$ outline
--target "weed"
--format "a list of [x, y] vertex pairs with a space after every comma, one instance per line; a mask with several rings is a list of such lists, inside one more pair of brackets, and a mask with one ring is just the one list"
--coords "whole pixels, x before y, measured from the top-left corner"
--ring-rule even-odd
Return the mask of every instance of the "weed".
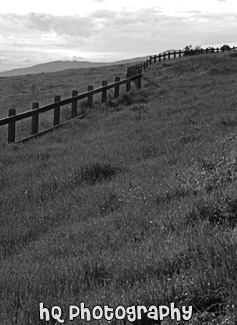
[[168, 191], [163, 193], [159, 195], [157, 195], [156, 200], [156, 204], [159, 206], [163, 204], [167, 204], [172, 201], [175, 200], [179, 200], [185, 197], [190, 195], [191, 193], [182, 189], [175, 189], [172, 191]]
[[236, 119], [226, 118], [222, 118], [220, 122], [220, 126], [221, 125], [225, 127], [236, 127], [237, 125], [237, 121]]
[[148, 109], [147, 105], [141, 104], [135, 104], [131, 106], [131, 109], [132, 111], [137, 113], [136, 115], [136, 119], [139, 120], [143, 119], [142, 118], [142, 116], [144, 116], [149, 113], [149, 109]]
[[114, 167], [108, 164], [104, 164], [96, 163], [97, 164], [93, 164], [90, 166], [85, 166], [81, 168], [79, 172], [74, 175], [74, 183], [79, 184], [85, 182], [91, 185], [95, 184], [95, 183], [104, 181], [105, 180], [110, 180], [117, 175], [120, 170], [116, 167]]
[[100, 213], [103, 215], [107, 215], [108, 213], [116, 211], [120, 206], [121, 204], [121, 202], [115, 193], [110, 192], [109, 196], [106, 201], [102, 204], [99, 205]]
[[237, 225], [237, 200], [235, 199], [226, 198], [218, 201], [213, 202], [213, 204], [204, 204], [206, 205], [199, 204], [195, 204], [195, 207], [188, 213], [186, 217], [186, 221], [188, 225], [194, 225], [200, 222], [206, 221], [212, 225], [225, 226], [233, 228]]

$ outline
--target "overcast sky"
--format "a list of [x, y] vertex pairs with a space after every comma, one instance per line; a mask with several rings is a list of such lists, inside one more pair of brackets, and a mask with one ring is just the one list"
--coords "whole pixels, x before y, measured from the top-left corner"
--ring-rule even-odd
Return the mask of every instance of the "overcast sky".
[[48, 0], [8, 0], [1, 2], [0, 13], [0, 71], [21, 67], [26, 67], [41, 63], [58, 60], [79, 60], [102, 61], [113, 61], [128, 58], [156, 54], [169, 49], [181, 49], [190, 44], [203, 46], [228, 44], [237, 46], [237, 0], [147, 0], [143, 1], [133, 0], [68, 0], [64, 1]]

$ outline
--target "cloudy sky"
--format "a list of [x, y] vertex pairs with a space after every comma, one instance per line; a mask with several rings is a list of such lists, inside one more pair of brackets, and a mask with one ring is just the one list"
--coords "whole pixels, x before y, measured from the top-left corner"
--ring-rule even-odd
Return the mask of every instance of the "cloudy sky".
[[147, 0], [143, 1], [133, 0], [68, 0], [64, 1], [48, 0], [8, 0], [1, 2], [0, 13], [0, 71], [21, 67], [26, 67], [41, 63], [58, 60], [74, 60], [111, 61], [147, 55], [156, 54], [169, 49], [180, 49], [190, 44], [203, 46], [228, 44], [237, 46], [237, 0]]

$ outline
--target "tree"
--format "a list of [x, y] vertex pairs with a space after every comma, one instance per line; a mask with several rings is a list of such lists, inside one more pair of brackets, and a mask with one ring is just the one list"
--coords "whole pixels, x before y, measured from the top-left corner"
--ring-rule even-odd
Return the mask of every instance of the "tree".
[[230, 51], [229, 50], [231, 49], [229, 45], [226, 44], [222, 46], [221, 49], [223, 52], [226, 50]]
[[184, 52], [184, 56], [190, 56], [202, 53], [201, 50], [201, 46], [197, 45], [194, 48], [192, 45], [188, 45], [184, 48], [185, 54]]

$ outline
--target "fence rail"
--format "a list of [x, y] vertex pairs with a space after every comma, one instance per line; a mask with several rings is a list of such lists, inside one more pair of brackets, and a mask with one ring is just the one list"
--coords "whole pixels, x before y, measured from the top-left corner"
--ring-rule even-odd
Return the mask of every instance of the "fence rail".
[[[102, 81], [102, 87], [94, 89], [92, 85], [88, 85], [88, 91], [80, 94], [75, 90], [72, 91], [72, 97], [62, 100], [61, 101], [60, 96], [55, 96], [54, 103], [45, 106], [39, 107], [39, 102], [34, 102], [32, 105], [32, 110], [26, 111], [22, 113], [16, 114], [16, 109], [9, 109], [8, 113], [8, 117], [0, 119], [0, 126], [8, 125], [8, 143], [15, 143], [24, 142], [33, 138], [39, 136], [55, 129], [71, 121], [71, 120], [81, 118], [85, 116], [84, 112], [78, 115], [77, 109], [77, 105], [79, 100], [87, 98], [88, 107], [93, 108], [93, 95], [100, 93], [103, 95], [101, 99], [102, 103], [106, 102], [107, 98], [107, 90], [115, 88], [114, 95], [115, 98], [119, 97], [119, 91], [121, 85], [126, 84], [126, 93], [131, 89], [131, 81], [134, 81], [137, 89], [141, 89], [141, 82], [142, 74], [138, 72], [138, 74], [130, 76], [121, 81], [119, 77], [115, 77], [115, 82], [107, 85], [107, 81]], [[15, 141], [16, 133], [16, 122], [30, 117], [32, 117], [31, 130], [31, 135], [21, 140]], [[47, 129], [40, 132], [38, 131], [39, 121], [39, 114], [50, 110], [54, 110], [53, 127]], [[60, 107], [71, 103], [71, 117], [67, 122], [60, 123]]]

